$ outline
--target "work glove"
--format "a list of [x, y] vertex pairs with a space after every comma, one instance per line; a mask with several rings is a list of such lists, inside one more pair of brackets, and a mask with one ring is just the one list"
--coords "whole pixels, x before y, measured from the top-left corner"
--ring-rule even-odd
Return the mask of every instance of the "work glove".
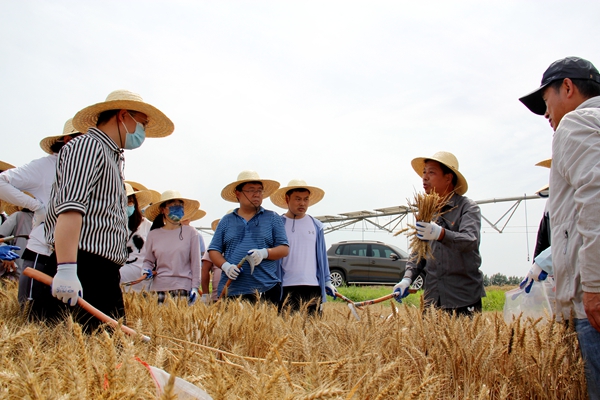
[[416, 227], [417, 237], [422, 240], [426, 241], [433, 240], [438, 240], [442, 232], [443, 228], [434, 222], [429, 223], [421, 221], [416, 221]]
[[77, 303], [78, 297], [83, 297], [82, 287], [77, 275], [77, 263], [63, 263], [58, 265], [57, 272], [53, 279], [52, 286], [52, 295], [67, 304], [73, 306]]
[[142, 269], [142, 276], [146, 275], [145, 280], [149, 280], [153, 279], [154, 275], [152, 269], [147, 268], [143, 268], [145, 269]]
[[17, 251], [22, 249], [18, 246], [8, 245], [4, 245], [6, 246], [0, 246], [0, 260], [11, 261], [19, 258], [20, 256], [16, 253], [13, 251]]
[[202, 303], [207, 304], [209, 303], [209, 298], [208, 294], [202, 294], [201, 299]]
[[199, 293], [197, 288], [192, 288], [189, 294], [188, 303], [189, 306], [192, 306], [197, 300], [199, 296]]
[[530, 293], [532, 285], [534, 281], [542, 281], [546, 279], [549, 274], [543, 270], [540, 266], [534, 263], [528, 273], [524, 280], [520, 283], [519, 287], [522, 289], [524, 288], [526, 293]]
[[328, 281], [327, 283], [326, 281], [325, 288], [326, 294], [334, 298], [335, 300], [337, 291], [336, 289], [331, 282], [332, 281]]
[[39, 206], [34, 212], [32, 224], [32, 228], [34, 228], [38, 226], [45, 221], [47, 211], [46, 207], [41, 201]]
[[409, 287], [413, 281], [409, 278], [403, 278], [399, 283], [394, 286], [393, 291], [395, 293], [399, 293], [399, 295], [395, 297], [395, 300], [400, 303], [402, 303], [402, 298], [404, 298], [408, 296], [409, 292]]
[[238, 269], [237, 266], [233, 265], [228, 262], [225, 262], [221, 267], [222, 271], [225, 273], [228, 278], [232, 280], [236, 280], [240, 273], [241, 269]]
[[248, 262], [251, 266], [253, 268], [257, 265], [259, 265], [263, 260], [264, 259], [268, 257], [268, 252], [266, 248], [261, 248], [263, 249], [253, 249], [247, 252], [248, 255], [247, 260]]

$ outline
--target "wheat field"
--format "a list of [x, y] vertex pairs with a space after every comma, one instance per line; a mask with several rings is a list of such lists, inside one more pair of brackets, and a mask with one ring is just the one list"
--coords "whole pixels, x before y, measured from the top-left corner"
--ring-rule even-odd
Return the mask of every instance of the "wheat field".
[[507, 326], [500, 313], [484, 313], [473, 318], [453, 317], [443, 312], [387, 303], [365, 307], [358, 322], [345, 304], [325, 303], [322, 317], [308, 317], [302, 313], [279, 315], [274, 307], [263, 304], [253, 305], [232, 301], [207, 306], [200, 303], [188, 308], [187, 303], [168, 300], [159, 307], [155, 298], [126, 293], [127, 324], [152, 339], [147, 343], [118, 331], [100, 330], [90, 335], [82, 334], [81, 327], [68, 316], [62, 323], [52, 326], [27, 322], [18, 306], [16, 285], [9, 283], [0, 288], [0, 399], [174, 399], [172, 379], [159, 394], [148, 371], [137, 359], [169, 372], [203, 389], [215, 399], [548, 399], [586, 399], [584, 374], [575, 333], [554, 321], [516, 321]]

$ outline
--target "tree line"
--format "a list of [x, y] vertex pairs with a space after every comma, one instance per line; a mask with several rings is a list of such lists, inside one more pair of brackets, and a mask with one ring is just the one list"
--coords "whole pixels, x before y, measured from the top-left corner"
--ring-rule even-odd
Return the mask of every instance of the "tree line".
[[501, 273], [497, 273], [489, 277], [485, 273], [483, 279], [484, 281], [484, 286], [497, 286], [512, 285], [510, 286], [518, 285], [525, 277], [512, 276], [508, 277]]

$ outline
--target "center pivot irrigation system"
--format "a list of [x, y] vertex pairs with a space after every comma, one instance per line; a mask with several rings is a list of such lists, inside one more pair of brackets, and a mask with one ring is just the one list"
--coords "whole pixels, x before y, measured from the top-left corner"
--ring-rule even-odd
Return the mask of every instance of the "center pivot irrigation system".
[[[378, 229], [392, 233], [396, 232], [402, 227], [402, 223], [408, 215], [414, 212], [409, 206], [395, 206], [391, 207], [375, 209], [371, 211], [366, 210], [314, 217], [326, 225], [324, 231], [325, 234], [340, 230], [358, 223], [362, 222], [370, 224]], [[491, 227], [499, 233], [502, 233], [510, 221], [520, 204], [525, 201], [543, 198], [537, 195], [525, 195], [517, 197], [494, 198], [476, 201], [477, 205], [504, 203], [509, 203], [509, 207], [503, 215], [494, 222], [485, 216], [483, 208], [482, 211], [482, 219], [488, 223]], [[210, 235], [214, 232], [210, 227], [199, 227], [198, 230]]]

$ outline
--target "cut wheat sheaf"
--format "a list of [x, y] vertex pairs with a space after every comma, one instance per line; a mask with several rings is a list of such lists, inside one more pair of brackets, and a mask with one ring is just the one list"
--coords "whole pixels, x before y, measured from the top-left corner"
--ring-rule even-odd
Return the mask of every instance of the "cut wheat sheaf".
[[163, 306], [158, 306], [154, 295], [125, 294], [127, 325], [151, 337], [150, 343], [107, 328], [86, 336], [70, 317], [55, 326], [29, 322], [24, 318], [18, 302], [16, 284], [5, 284], [0, 292], [0, 399], [7, 399], [173, 399], [177, 398], [172, 382], [159, 395], [147, 370], [136, 358], [169, 372], [204, 390], [215, 399], [433, 399], [451, 398], [494, 399], [542, 398], [547, 399], [585, 398], [584, 373], [575, 333], [555, 321], [526, 320], [505, 324], [501, 313], [487, 312], [469, 319], [391, 302], [365, 307], [360, 323], [352, 315], [344, 303], [332, 302], [325, 303], [322, 317], [308, 317], [305, 312], [279, 314], [274, 306], [228, 301], [210, 305], [198, 304], [188, 308], [187, 302], [168, 299]]
[[[453, 194], [453, 192], [441, 197], [437, 192], [433, 191], [430, 193], [414, 193], [412, 201], [407, 199], [408, 206], [413, 212], [416, 221], [431, 222], [436, 221], [445, 213], [450, 210], [443, 211], [444, 207], [447, 205]], [[403, 229], [395, 233], [394, 236], [407, 232], [406, 234], [409, 238], [409, 252], [414, 262], [417, 263], [424, 259], [429, 259], [433, 258], [431, 247], [428, 241], [420, 240], [417, 236], [415, 225], [408, 224], [408, 228]]]

